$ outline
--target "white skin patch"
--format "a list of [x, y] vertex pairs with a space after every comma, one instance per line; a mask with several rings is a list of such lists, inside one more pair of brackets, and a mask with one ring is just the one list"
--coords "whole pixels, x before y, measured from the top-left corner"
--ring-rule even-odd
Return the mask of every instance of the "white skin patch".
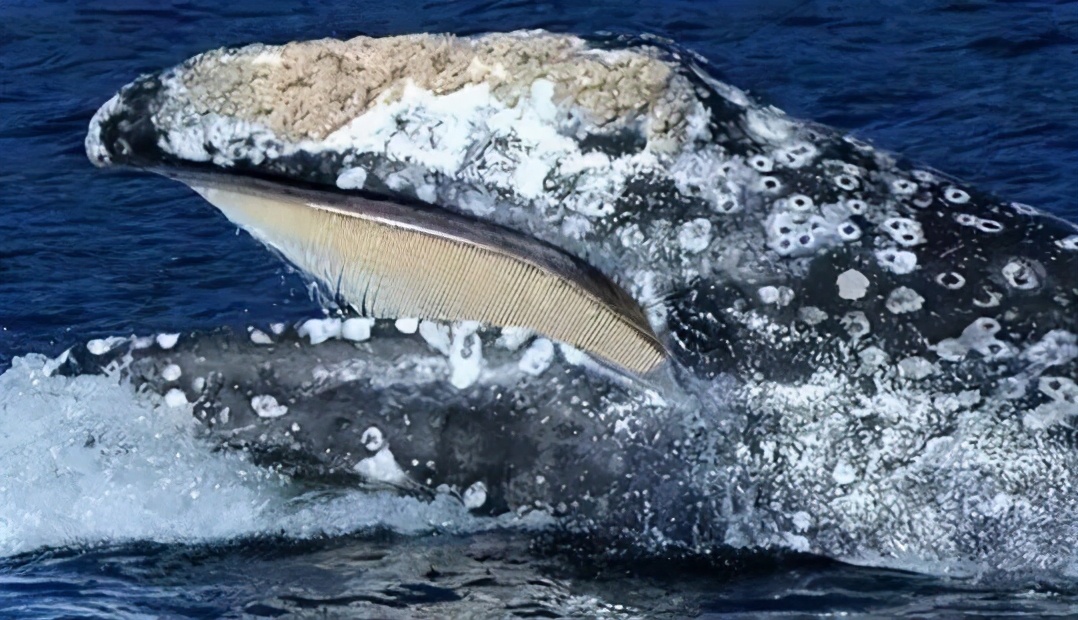
[[341, 334], [341, 327], [342, 321], [338, 318], [328, 318], [326, 319], [309, 319], [302, 324], [297, 331], [299, 336], [309, 338], [310, 344], [315, 345], [320, 344], [332, 338], [339, 338]]
[[859, 184], [856, 178], [850, 175], [843, 174], [835, 177], [833, 182], [841, 189], [847, 191], [851, 191], [857, 188]]
[[923, 231], [921, 224], [914, 220], [906, 218], [890, 218], [883, 223], [882, 228], [896, 242], [904, 246], [909, 247], [921, 244], [925, 242]]
[[924, 298], [911, 288], [905, 287], [900, 287], [891, 292], [887, 300], [886, 306], [892, 313], [899, 314], [914, 312], [921, 309], [924, 302]]
[[982, 288], [981, 293], [974, 298], [973, 303], [975, 306], [983, 308], [989, 308], [998, 306], [1002, 298], [1001, 294], [987, 288]]
[[711, 241], [711, 222], [703, 218], [699, 218], [683, 224], [679, 229], [678, 236], [678, 243], [685, 252], [693, 254], [701, 252], [707, 248]]
[[918, 380], [923, 379], [933, 374], [936, 370], [935, 366], [930, 362], [924, 358], [919, 356], [911, 356], [900, 361], [898, 365], [899, 373], [904, 377], [913, 380]]
[[449, 349], [450, 381], [453, 386], [459, 389], [465, 389], [478, 381], [481, 373], [483, 360], [481, 339], [476, 332], [480, 326], [479, 322], [468, 321], [455, 324], [453, 328], [453, 338]]
[[1032, 206], [1021, 203], [1014, 202], [1010, 204], [1011, 208], [1016, 212], [1022, 215], [1032, 216], [1038, 214], [1038, 211]]
[[1002, 327], [998, 321], [989, 317], [984, 317], [976, 320], [964, 329], [960, 337], [946, 339], [932, 347], [941, 358], [948, 361], [960, 361], [973, 349], [986, 358], [992, 359], [1009, 356], [1012, 352], [1011, 346], [995, 337]]
[[179, 334], [158, 334], [156, 337], [156, 342], [161, 349], [168, 350], [175, 346], [178, 341]]
[[807, 212], [812, 210], [814, 203], [811, 198], [802, 194], [794, 194], [787, 198], [786, 201], [787, 206], [792, 210], [798, 212]]
[[90, 340], [86, 346], [89, 352], [94, 355], [102, 355], [108, 352], [126, 340], [119, 337], [109, 337], [104, 339], [98, 339]]
[[1039, 284], [1039, 279], [1035, 270], [1031, 262], [1025, 259], [1014, 259], [1002, 268], [1002, 272], [1003, 276], [1011, 287], [1021, 290], [1031, 290], [1036, 288]]
[[337, 187], [344, 190], [355, 189], [361, 189], [364, 187], [368, 174], [366, 170], [362, 168], [352, 168], [348, 169], [344, 169], [338, 176], [336, 180]]
[[757, 155], [750, 158], [748, 162], [751, 167], [759, 172], [765, 173], [773, 171], [773, 161], [768, 157], [761, 155]]
[[937, 181], [936, 175], [924, 170], [911, 170], [911, 176], [915, 179], [921, 182], [926, 183], [933, 183]]
[[863, 298], [867, 293], [870, 282], [861, 272], [852, 269], [846, 271], [839, 275], [836, 281], [839, 290], [838, 293], [842, 299], [855, 300]]
[[165, 395], [165, 402], [167, 406], [175, 408], [176, 407], [180, 407], [189, 403], [183, 391], [177, 388], [171, 388]]
[[262, 345], [266, 345], [273, 344], [273, 340], [264, 332], [253, 327], [250, 331], [249, 336], [252, 343]]
[[475, 510], [480, 508], [487, 502], [487, 487], [483, 482], [477, 481], [468, 487], [462, 495], [462, 501], [465, 507], [469, 510]]
[[368, 340], [371, 335], [371, 330], [376, 320], [369, 318], [349, 318], [342, 323], [341, 330], [341, 336], [343, 339], [355, 342], [360, 342]]
[[842, 485], [847, 485], [857, 481], [857, 472], [850, 464], [844, 461], [839, 461], [833, 470], [832, 477], [837, 484]]
[[1004, 226], [998, 221], [980, 218], [971, 214], [964, 213], [960, 213], [953, 216], [956, 222], [963, 226], [973, 227], [980, 231], [992, 234], [1004, 231]]
[[1078, 357], [1078, 335], [1065, 330], [1056, 329], [1049, 332], [1039, 341], [1026, 349], [1022, 354], [1022, 358], [1042, 368], [1066, 364]]
[[867, 204], [863, 200], [857, 199], [853, 199], [846, 201], [845, 206], [853, 215], [861, 215], [865, 213], [867, 209]]
[[913, 272], [917, 266], [917, 256], [912, 252], [902, 250], [886, 249], [875, 252], [880, 266], [890, 272], [900, 275], [905, 275]]
[[450, 331], [448, 326], [437, 322], [423, 320], [419, 323], [418, 330], [419, 334], [429, 346], [443, 355], [448, 356], [451, 342], [450, 335]]
[[276, 398], [270, 395], [260, 395], [252, 398], [250, 403], [252, 408], [260, 418], [278, 418], [288, 413], [288, 407], [282, 404], [278, 404]]
[[402, 333], [407, 334], [413, 334], [417, 332], [419, 323], [419, 320], [415, 318], [400, 318], [395, 320], [395, 328]]
[[784, 307], [790, 303], [794, 296], [793, 290], [787, 287], [783, 287], [765, 286], [758, 290], [758, 295], [761, 301], [766, 304], [772, 304]]
[[891, 182], [891, 189], [896, 195], [907, 196], [913, 194], [917, 187], [916, 184], [906, 179], [897, 179]]
[[949, 202], [955, 204], [966, 204], [970, 199], [969, 194], [963, 190], [955, 187], [949, 187], [944, 190], [944, 198]]
[[874, 369], [881, 367], [887, 364], [890, 356], [884, 351], [878, 347], [870, 346], [865, 349], [858, 354], [863, 366], [862, 371], [870, 374], [874, 372]]
[[368, 451], [375, 452], [381, 449], [385, 444], [384, 435], [380, 429], [372, 426], [366, 429], [361, 436], [361, 441]]
[[940, 274], [936, 278], [936, 282], [940, 285], [950, 290], [955, 290], [960, 289], [966, 284], [966, 279], [960, 274], [956, 272], [945, 272]]
[[855, 339], [860, 338], [869, 334], [871, 329], [871, 325], [865, 313], [861, 311], [852, 311], [845, 314], [840, 321], [843, 326], [850, 335]]
[[[1073, 404], [1078, 404], [1078, 386], [1073, 379], [1065, 377], [1057, 377], [1045, 376], [1040, 378], [1038, 385], [1038, 389], [1044, 394], [1057, 401], [1061, 401]], [[1078, 415], [1078, 410], [1075, 410], [1074, 415]]]
[[1067, 237], [1056, 241], [1055, 244], [1062, 249], [1070, 251], [1078, 251], [1078, 235], [1071, 235]]
[[517, 350], [535, 335], [534, 331], [528, 328], [512, 326], [502, 328], [501, 333], [496, 341], [497, 345], [508, 350], [513, 351]]
[[797, 169], [811, 163], [816, 156], [818, 151], [814, 145], [806, 142], [799, 142], [789, 147], [778, 150], [774, 153], [775, 161], [780, 165], [788, 168]]
[[537, 338], [532, 344], [524, 353], [518, 363], [518, 366], [520, 370], [530, 375], [537, 376], [541, 374], [549, 368], [554, 358], [555, 350], [553, 343], [549, 340], [545, 338]]
[[839, 224], [836, 229], [839, 237], [844, 241], [850, 242], [858, 240], [862, 236], [862, 232], [859, 226], [851, 222], [846, 221]]
[[816, 325], [823, 322], [828, 318], [828, 314], [824, 311], [814, 306], [804, 306], [799, 311], [799, 315], [802, 321], [809, 325]]
[[176, 381], [182, 376], [182, 370], [177, 364], [169, 364], [161, 371], [161, 377], [167, 381]]

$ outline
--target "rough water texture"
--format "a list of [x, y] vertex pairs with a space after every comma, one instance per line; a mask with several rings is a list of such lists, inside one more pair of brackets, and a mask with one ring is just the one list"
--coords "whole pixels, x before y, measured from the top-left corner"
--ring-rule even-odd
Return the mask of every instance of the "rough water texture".
[[[658, 41], [608, 39], [592, 42], [534, 33], [457, 39], [426, 35], [375, 43], [322, 41], [281, 48], [259, 45], [200, 56], [171, 70], [141, 78], [100, 109], [87, 138], [88, 155], [98, 164], [202, 163], [336, 187], [417, 198], [529, 233], [587, 260], [634, 293], [676, 354], [684, 397], [699, 404], [663, 429], [692, 439], [670, 444], [688, 478], [672, 496], [647, 505], [662, 513], [696, 502], [700, 522], [658, 519], [632, 536], [698, 550], [715, 545], [782, 547], [867, 563], [942, 571], [1073, 572], [1075, 559], [1066, 542], [1078, 537], [1078, 462], [1072, 420], [1078, 413], [1078, 228], [1023, 205], [1003, 202], [934, 171], [918, 169], [831, 129], [793, 120], [713, 78], [691, 56]], [[345, 67], [378, 46], [409, 45], [411, 68], [398, 66], [354, 87], [355, 119], [326, 118], [284, 131], [259, 102], [275, 91], [287, 98], [291, 86], [262, 81], [250, 91], [245, 78], [269, 62], [313, 62]], [[605, 71], [627, 76], [631, 101], [645, 96], [650, 105], [632, 106], [586, 98], [590, 63], [575, 75], [557, 62], [558, 54], [600, 57]], [[491, 59], [487, 50], [500, 45], [537, 51]], [[555, 55], [551, 75], [538, 75], [531, 58]], [[565, 487], [567, 501], [589, 487]], [[483, 68], [460, 79], [460, 67]]]

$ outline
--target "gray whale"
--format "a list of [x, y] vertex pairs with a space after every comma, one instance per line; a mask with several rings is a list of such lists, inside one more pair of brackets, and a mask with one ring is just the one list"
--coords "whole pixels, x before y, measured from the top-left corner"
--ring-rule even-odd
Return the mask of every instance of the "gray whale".
[[[594, 267], [635, 297], [672, 356], [673, 391], [654, 397], [582, 361], [579, 352], [540, 344], [546, 367], [506, 384], [499, 367], [520, 368], [526, 356], [484, 359], [471, 382], [449, 382], [462, 349], [494, 351], [495, 333], [443, 326], [454, 349], [395, 334], [368, 353], [335, 401], [272, 370], [274, 363], [324, 369], [323, 354], [289, 346], [257, 359], [271, 370], [188, 352], [146, 350], [154, 364], [186, 366], [184, 382], [226, 368], [236, 387], [206, 396], [207, 406], [228, 408], [253, 426], [244, 444], [278, 445], [267, 438], [292, 424], [320, 432], [293, 434], [285, 451], [322, 474], [381, 472], [358, 464], [389, 444], [399, 485], [417, 493], [446, 484], [461, 495], [481, 481], [495, 511], [539, 506], [602, 531], [627, 532], [646, 544], [704, 549], [717, 545], [783, 547], [855, 561], [911, 567], [1075, 570], [1068, 544], [1078, 533], [1078, 227], [1024, 205], [1008, 203], [935, 171], [918, 167], [832, 129], [794, 120], [714, 78], [700, 59], [663, 41], [629, 38], [593, 39], [529, 32], [462, 38], [429, 35], [253, 46], [212, 51], [127, 85], [94, 116], [86, 141], [88, 157], [98, 166], [189, 168], [426, 203], [535, 237]], [[449, 364], [398, 391], [379, 384], [375, 362], [428, 355], [438, 349]], [[322, 411], [345, 414], [359, 417], [347, 428], [367, 431], [367, 416], [383, 416], [378, 433], [334, 431]], [[280, 416], [259, 416], [251, 397], [275, 387], [275, 405], [296, 398]], [[331, 358], [346, 364], [356, 346], [330, 340]], [[454, 433], [436, 422], [451, 418], [468, 430]], [[441, 450], [454, 454], [445, 461], [419, 458]]]

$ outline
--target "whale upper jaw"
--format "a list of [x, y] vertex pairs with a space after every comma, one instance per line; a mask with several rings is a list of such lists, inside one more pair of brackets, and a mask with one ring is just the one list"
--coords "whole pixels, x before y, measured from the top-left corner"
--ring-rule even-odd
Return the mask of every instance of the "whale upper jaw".
[[[796, 121], [713, 79], [681, 50], [650, 40], [596, 40], [539, 33], [516, 33], [459, 39], [426, 35], [383, 40], [323, 41], [214, 51], [130, 84], [97, 113], [87, 138], [87, 153], [97, 165], [210, 169], [228, 175], [255, 175], [342, 193], [368, 192], [472, 217], [542, 241], [594, 267], [631, 293], [684, 372], [679, 378], [701, 398], [692, 430], [696, 493], [713, 494], [722, 542], [740, 545], [779, 545], [862, 561], [957, 558], [995, 565], [1066, 565], [1074, 559], [1052, 552], [1078, 533], [1075, 422], [1078, 412], [1078, 228], [1026, 206], [1008, 203], [932, 170], [915, 168], [837, 131]], [[315, 80], [284, 80], [306, 66]]]

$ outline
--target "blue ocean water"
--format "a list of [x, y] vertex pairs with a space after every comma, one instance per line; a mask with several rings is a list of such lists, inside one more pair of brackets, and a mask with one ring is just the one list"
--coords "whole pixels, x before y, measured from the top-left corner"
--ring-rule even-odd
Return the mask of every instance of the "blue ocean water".
[[[318, 312], [303, 283], [257, 244], [180, 186], [143, 176], [100, 172], [85, 159], [82, 142], [88, 121], [99, 105], [133, 77], [221, 45], [416, 32], [470, 33], [527, 28], [579, 33], [654, 33], [708, 57], [721, 78], [798, 117], [829, 124], [1004, 196], [1078, 221], [1078, 2], [882, 1], [875, 2], [774, 0], [713, 2], [252, 2], [53, 2], [0, 0], [0, 370], [27, 352], [54, 354], [89, 338], [291, 320]], [[202, 617], [355, 611], [354, 601], [334, 584], [351, 583], [358, 595], [390, 602], [407, 618], [409, 606], [469, 595], [458, 587], [398, 582], [374, 570], [375, 557], [426, 558], [431, 549], [387, 535], [366, 533], [312, 544], [280, 540], [234, 541], [222, 547], [164, 545], [157, 542], [41, 550], [0, 560], [0, 615], [55, 617], [167, 616]], [[582, 593], [631, 590], [693, 599], [704, 613], [750, 617], [771, 614], [953, 615], [964, 611], [992, 615], [1063, 615], [1077, 611], [1075, 589], [956, 582], [878, 570], [857, 569], [810, 558], [731, 558], [728, 569], [633, 566], [631, 579], [585, 567], [543, 566], [544, 571]], [[464, 556], [491, 541], [439, 541]], [[287, 610], [265, 600], [294, 596]]]

